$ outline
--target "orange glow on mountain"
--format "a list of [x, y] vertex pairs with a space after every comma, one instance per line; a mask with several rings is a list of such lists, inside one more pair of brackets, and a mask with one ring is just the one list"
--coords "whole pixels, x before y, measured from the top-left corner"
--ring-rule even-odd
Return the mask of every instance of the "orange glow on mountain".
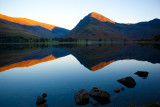
[[107, 62], [102, 62], [92, 67], [91, 68], [92, 71], [96, 71], [103, 68], [108, 65], [116, 61], [114, 60]]
[[90, 17], [96, 18], [97, 19], [103, 22], [109, 22], [115, 24], [115, 22], [109, 19], [102, 15], [95, 12], [92, 12]]
[[138, 24], [136, 23], [121, 23], [124, 24], [130, 25], [133, 24]]
[[33, 26], [40, 26], [47, 29], [51, 31], [54, 27], [58, 27], [54, 25], [53, 25], [40, 22], [25, 18], [12, 17], [0, 14], [0, 19], [2, 19], [12, 22], [24, 25]]
[[56, 58], [52, 55], [50, 55], [41, 59], [37, 59], [24, 61], [16, 63], [6, 66], [0, 68], [0, 72], [2, 72], [13, 68], [22, 67], [27, 67], [35, 65], [40, 63], [49, 61], [57, 59], [58, 58]]

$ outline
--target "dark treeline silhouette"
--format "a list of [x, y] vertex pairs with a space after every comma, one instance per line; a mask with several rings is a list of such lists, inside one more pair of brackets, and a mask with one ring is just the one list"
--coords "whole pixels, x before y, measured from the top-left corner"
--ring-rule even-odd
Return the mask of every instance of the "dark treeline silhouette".
[[155, 41], [160, 41], [160, 34], [156, 36], [152, 39]]
[[56, 42], [54, 41], [61, 42], [76, 42], [79, 40], [70, 37], [68, 38], [55, 38], [51, 39], [45, 38], [27, 38], [19, 36], [0, 36], [0, 42], [3, 43], [32, 43], [47, 42]]
[[[87, 42], [92, 41], [88, 39], [82, 40], [84, 39], [76, 39], [71, 37], [65, 38], [54, 38], [50, 39], [46, 38], [31, 38], [19, 36], [0, 36], [0, 43], [41, 43], [54, 42], [52, 43], [57, 42]], [[150, 39], [143, 39], [143, 38], [138, 41], [148, 41], [159, 42], [160, 40], [160, 35], [155, 36], [154, 38]], [[109, 41], [112, 42], [112, 40], [104, 39], [99, 38], [99, 39], [93, 41], [98, 42], [105, 42]], [[124, 40], [120, 42], [128, 42], [128, 40], [124, 39]]]
[[54, 41], [65, 42], [77, 42], [78, 40], [71, 37], [67, 38], [55, 38], [51, 39]]
[[158, 36], [157, 34], [154, 38], [150, 39], [146, 39], [142, 38], [138, 41], [152, 41], [159, 42], [160, 40], [160, 33]]

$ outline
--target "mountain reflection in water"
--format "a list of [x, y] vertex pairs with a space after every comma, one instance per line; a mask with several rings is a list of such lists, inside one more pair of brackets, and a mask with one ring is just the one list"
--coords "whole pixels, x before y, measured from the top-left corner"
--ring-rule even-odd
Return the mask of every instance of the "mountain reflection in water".
[[28, 67], [37, 64], [57, 59], [68, 55], [71, 54], [84, 66], [92, 71], [96, 71], [118, 60], [130, 60], [147, 61], [153, 63], [160, 63], [160, 54], [159, 45], [151, 44], [129, 44], [117, 43], [119, 44], [113, 43], [115, 44], [108, 44], [80, 45], [61, 45], [45, 46], [37, 45], [33, 46], [25, 45], [17, 45], [19, 44], [13, 45], [1, 45], [0, 49], [1, 51], [0, 60], [1, 58], [0, 65], [0, 72], [5, 71], [12, 68], [21, 67]]

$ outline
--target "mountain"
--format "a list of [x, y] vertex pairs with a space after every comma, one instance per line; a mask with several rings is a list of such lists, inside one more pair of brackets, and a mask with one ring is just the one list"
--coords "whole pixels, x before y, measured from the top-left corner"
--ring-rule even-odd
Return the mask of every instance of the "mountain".
[[155, 19], [148, 22], [142, 22], [134, 24], [123, 24], [115, 22], [109, 19], [102, 15], [95, 12], [92, 12], [85, 17], [78, 23], [76, 27], [72, 29], [68, 35], [68, 37], [71, 37], [79, 39], [83, 39], [96, 40], [100, 39], [113, 40], [138, 40], [144, 38], [144, 39], [148, 39], [152, 38], [157, 35], [160, 34], [160, 19]]
[[[6, 28], [2, 27], [6, 25], [3, 25], [6, 23], [8, 24], [8, 23], [12, 24], [12, 27], [15, 26], [24, 30], [30, 33], [30, 34], [39, 36], [45, 38], [49, 38], [62, 37], [66, 35], [69, 31], [69, 30], [62, 28], [59, 27], [54, 25], [44, 23], [40, 22], [25, 18], [19, 18], [11, 17], [4, 15], [0, 14], [0, 20], [1, 18], [0, 22], [0, 28], [3, 28], [3, 30], [8, 30], [8, 28], [4, 29]], [[5, 21], [5, 22], [4, 24], [3, 22]], [[10, 33], [9, 30], [8, 33]], [[3, 24], [1, 24], [1, 23], [3, 23]]]
[[48, 38], [55, 38], [70, 37], [78, 39], [97, 40], [121, 41], [132, 40], [149, 39], [153, 40], [157, 39], [157, 37], [155, 38], [156, 35], [160, 35], [160, 19], [154, 19], [150, 21], [146, 22], [134, 23], [129, 23], [123, 24], [125, 23], [119, 23], [115, 22], [104, 16], [95, 12], [92, 12], [85, 17], [79, 22], [75, 28], [70, 31], [66, 29], [53, 25], [40, 22], [25, 18], [20, 18], [12, 17], [0, 14], [0, 41], [4, 41], [6, 39], [7, 42], [12, 40], [13, 41], [14, 39], [14, 42], [20, 41], [24, 41], [26, 37], [27, 38], [41, 38], [39, 37]]
[[23, 42], [27, 42], [25, 41], [28, 40], [31, 38], [39, 38], [41, 37], [28, 31], [24, 29], [19, 26], [14, 24], [11, 22], [5, 21], [7, 20], [0, 19], [0, 40], [1, 44], [3, 42], [12, 42], [10, 41], [15, 42], [21, 42], [19, 41]]

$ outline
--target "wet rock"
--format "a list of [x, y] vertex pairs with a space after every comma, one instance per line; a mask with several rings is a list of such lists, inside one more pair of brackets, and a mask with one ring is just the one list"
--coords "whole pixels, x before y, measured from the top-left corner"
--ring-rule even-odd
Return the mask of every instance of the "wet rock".
[[136, 83], [134, 79], [131, 77], [125, 77], [127, 78], [123, 78], [119, 80], [117, 80], [117, 81], [129, 88], [131, 88], [135, 87]]
[[41, 105], [37, 105], [37, 107], [48, 107], [48, 104], [39, 104]]
[[74, 94], [76, 104], [83, 105], [90, 103], [89, 102], [89, 92], [84, 89], [80, 90], [79, 92], [75, 93], [75, 96]]
[[101, 105], [97, 102], [92, 102], [91, 100], [90, 104], [93, 106], [98, 106]]
[[47, 96], [46, 92], [45, 94], [44, 92], [42, 95], [43, 98], [46, 98]]
[[134, 73], [140, 77], [145, 78], [143, 79], [147, 78], [149, 73], [145, 71], [136, 71], [138, 72]]
[[107, 104], [110, 103], [110, 94], [107, 92], [103, 90], [97, 89], [99, 88], [94, 87], [90, 92], [90, 96], [98, 102], [103, 105], [103, 104]]
[[123, 92], [125, 90], [123, 86], [121, 89]]
[[114, 92], [119, 93], [120, 91], [120, 89], [119, 88], [115, 88], [114, 91]]
[[47, 100], [42, 97], [38, 96], [37, 99], [36, 104], [39, 105], [44, 104]]

